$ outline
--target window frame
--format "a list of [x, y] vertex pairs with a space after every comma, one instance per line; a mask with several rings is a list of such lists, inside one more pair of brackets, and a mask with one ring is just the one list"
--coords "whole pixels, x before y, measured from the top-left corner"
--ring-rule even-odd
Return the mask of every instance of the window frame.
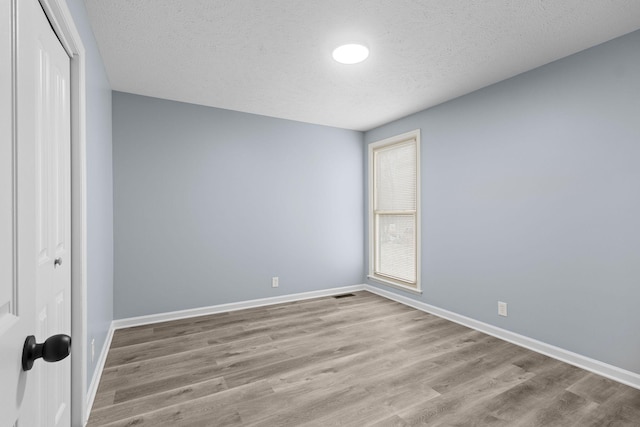
[[[368, 145], [368, 216], [369, 220], [368, 241], [369, 265], [367, 278], [389, 286], [418, 294], [422, 294], [420, 262], [421, 258], [421, 221], [420, 188], [420, 129], [415, 130], [374, 142]], [[392, 211], [381, 213], [375, 211], [376, 188], [375, 152], [383, 149], [387, 149], [394, 145], [401, 146], [415, 140], [416, 154], [416, 207], [415, 212], [409, 211]], [[376, 272], [378, 253], [379, 253], [376, 224], [380, 216], [387, 214], [413, 215], [415, 219], [414, 235], [415, 243], [415, 283]]]

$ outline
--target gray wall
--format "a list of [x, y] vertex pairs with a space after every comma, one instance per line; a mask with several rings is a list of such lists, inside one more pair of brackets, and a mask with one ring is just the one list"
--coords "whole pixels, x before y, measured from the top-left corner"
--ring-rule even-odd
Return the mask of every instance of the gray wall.
[[[640, 33], [639, 31], [465, 96], [365, 133], [366, 144], [420, 127], [422, 134], [422, 260], [423, 296], [406, 295], [440, 307], [640, 374], [640, 364], [640, 186]], [[509, 318], [497, 317], [497, 300], [508, 302]]]
[[[121, 93], [113, 93], [115, 268], [115, 318], [123, 318], [363, 283], [363, 133]], [[280, 288], [271, 288], [271, 276], [280, 276]]]
[[[113, 319], [113, 202], [111, 88], [89, 22], [84, 3], [80, 0], [66, 0], [86, 51], [86, 118], [87, 220], [87, 341], [88, 347], [87, 352], [87, 383], [91, 382], [96, 366], [97, 358], [103, 348], [110, 324]], [[90, 343], [95, 338], [96, 361], [91, 361]]]

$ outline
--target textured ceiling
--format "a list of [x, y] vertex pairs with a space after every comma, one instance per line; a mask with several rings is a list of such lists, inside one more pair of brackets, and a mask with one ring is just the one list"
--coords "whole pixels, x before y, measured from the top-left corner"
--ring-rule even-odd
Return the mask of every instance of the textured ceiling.
[[[93, 28], [113, 90], [350, 129], [366, 130], [470, 92], [640, 28], [640, 0], [254, 0], [85, 0]], [[337, 45], [352, 42], [366, 43], [372, 53], [364, 63], [344, 66], [333, 61], [331, 53]]]

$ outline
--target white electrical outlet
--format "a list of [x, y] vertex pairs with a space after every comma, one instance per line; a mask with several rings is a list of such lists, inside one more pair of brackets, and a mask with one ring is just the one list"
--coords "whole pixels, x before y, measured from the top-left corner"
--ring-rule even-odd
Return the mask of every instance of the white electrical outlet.
[[499, 301], [498, 302], [498, 315], [502, 316], [507, 317], [507, 303]]
[[279, 287], [279, 277], [272, 277], [272, 287], [275, 288]]
[[91, 340], [91, 362], [93, 363], [95, 358], [95, 338]]

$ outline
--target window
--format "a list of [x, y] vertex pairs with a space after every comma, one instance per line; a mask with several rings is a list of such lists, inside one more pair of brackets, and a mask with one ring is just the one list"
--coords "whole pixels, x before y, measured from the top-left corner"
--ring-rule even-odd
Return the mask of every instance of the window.
[[405, 134], [383, 140], [369, 145], [369, 277], [387, 284], [415, 291], [420, 291], [419, 270], [419, 249], [420, 245], [419, 232], [419, 155], [420, 131], [416, 130]]

